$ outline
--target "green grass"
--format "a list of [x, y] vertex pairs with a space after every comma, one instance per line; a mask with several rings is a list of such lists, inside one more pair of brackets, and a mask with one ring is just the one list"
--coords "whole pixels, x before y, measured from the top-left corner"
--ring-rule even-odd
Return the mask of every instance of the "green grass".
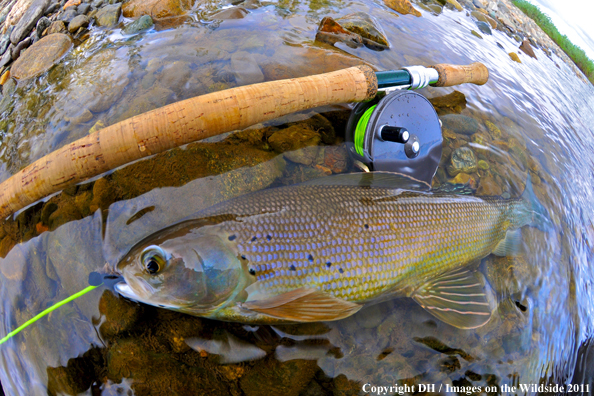
[[513, 4], [517, 6], [521, 10], [529, 17], [535, 21], [538, 25], [552, 40], [556, 42], [559, 46], [575, 63], [585, 74], [590, 81], [590, 82], [594, 84], [594, 63], [585, 53], [581, 48], [576, 46], [564, 35], [560, 33], [552, 22], [549, 16], [541, 12], [539, 8], [525, 0], [512, 0]]

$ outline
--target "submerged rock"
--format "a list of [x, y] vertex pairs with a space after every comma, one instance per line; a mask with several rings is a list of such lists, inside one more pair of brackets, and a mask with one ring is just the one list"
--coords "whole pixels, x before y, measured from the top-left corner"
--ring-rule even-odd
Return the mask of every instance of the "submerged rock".
[[31, 46], [15, 63], [12, 68], [12, 76], [17, 79], [24, 80], [36, 76], [46, 71], [54, 65], [72, 46], [72, 42], [69, 36], [60, 33], [56, 33], [43, 38]]
[[318, 145], [321, 140], [319, 133], [314, 130], [307, 124], [295, 124], [287, 128], [275, 132], [268, 138], [268, 142], [271, 148], [279, 152], [291, 151], [299, 149], [307, 146]]
[[386, 48], [389, 48], [389, 43], [385, 34], [376, 20], [368, 14], [361, 12], [358, 12], [349, 14], [337, 19], [336, 22], [345, 29], [361, 36], [366, 46], [373, 46], [373, 44], [378, 44]]
[[413, 7], [409, 0], [384, 0], [385, 5], [403, 15], [411, 14], [415, 16], [420, 17], [423, 15]]
[[85, 28], [89, 25], [90, 21], [90, 19], [85, 15], [79, 15], [72, 19], [68, 26], [68, 30], [70, 33], [74, 33], [80, 29], [81, 27]]
[[511, 59], [516, 62], [521, 63], [522, 63], [517, 53], [511, 52], [508, 54]]
[[447, 171], [450, 176], [455, 176], [462, 172], [463, 173], [467, 173], [469, 174], [477, 170], [477, 161], [476, 157], [474, 153], [470, 148], [466, 147], [460, 147], [452, 153], [450, 162], [447, 166]]
[[455, 91], [447, 95], [433, 98], [430, 98], [429, 100], [436, 110], [439, 116], [449, 114], [455, 113], [459, 113], [466, 108], [467, 101], [465, 95], [459, 91]]
[[144, 15], [132, 23], [127, 25], [122, 29], [122, 33], [130, 35], [134, 34], [150, 29], [154, 24], [153, 20], [150, 15]]
[[524, 40], [520, 46], [519, 49], [525, 53], [529, 56], [535, 59], [537, 59], [536, 55], [535, 55], [534, 51], [531, 46], [530, 42], [528, 40]]
[[471, 30], [471, 34], [476, 37], [480, 39], [484, 39], [483, 38], [479, 33], [474, 30]]
[[123, 9], [122, 9], [124, 17], [131, 18], [136, 18], [145, 15], [149, 15], [154, 19], [164, 18], [183, 15], [190, 9], [192, 3], [188, 0], [131, 0], [123, 5]]
[[245, 8], [241, 7], [232, 7], [216, 12], [209, 17], [212, 19], [225, 20], [236, 19], [241, 19], [245, 17], [249, 12]]
[[341, 42], [352, 48], [357, 48], [363, 46], [363, 40], [360, 35], [349, 31], [344, 28], [331, 17], [324, 17], [320, 23], [315, 37], [316, 41], [324, 42], [333, 45], [337, 42]]
[[479, 128], [478, 122], [474, 119], [470, 117], [456, 114], [452, 114], [446, 115], [440, 117], [444, 128], [448, 128], [457, 133], [467, 135], [471, 135], [477, 132]]
[[245, 85], [259, 83], [265, 81], [262, 71], [253, 55], [245, 51], [234, 52], [231, 58], [231, 67], [235, 76], [236, 82], [239, 85]]
[[492, 35], [491, 29], [488, 23], [481, 21], [477, 21], [476, 24], [480, 31], [485, 34]]
[[13, 30], [10, 36], [11, 42], [16, 45], [26, 37], [36, 24], [40, 17], [42, 17], [45, 10], [49, 4], [49, 0], [37, 0], [32, 3], [16, 25]]
[[95, 16], [97, 26], [110, 27], [115, 25], [118, 23], [122, 10], [121, 4], [115, 4], [113, 5], [108, 5], [103, 7], [99, 10]]

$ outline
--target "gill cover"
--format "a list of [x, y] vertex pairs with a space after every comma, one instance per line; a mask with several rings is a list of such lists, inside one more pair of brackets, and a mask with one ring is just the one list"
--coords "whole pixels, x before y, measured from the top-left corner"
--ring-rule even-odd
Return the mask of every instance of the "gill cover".
[[193, 221], [174, 226], [142, 242], [132, 249], [129, 253], [118, 265], [118, 269], [124, 277], [126, 284], [117, 284], [116, 289], [125, 296], [148, 304], [187, 311], [204, 315], [231, 302], [243, 286], [242, 266], [232, 246], [217, 234], [217, 226], [201, 226]]

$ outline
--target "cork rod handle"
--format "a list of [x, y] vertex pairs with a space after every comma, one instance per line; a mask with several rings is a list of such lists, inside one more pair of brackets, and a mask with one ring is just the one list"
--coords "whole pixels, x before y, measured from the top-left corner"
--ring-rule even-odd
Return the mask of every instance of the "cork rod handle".
[[477, 85], [483, 85], [488, 81], [489, 73], [485, 65], [481, 63], [477, 62], [468, 65], [457, 65], [441, 64], [430, 66], [429, 67], [434, 69], [438, 72], [439, 80], [435, 83], [430, 85], [437, 87], [448, 87], [466, 83], [471, 83]]
[[357, 66], [338, 71], [306, 77], [268, 82], [229, 89], [196, 97], [162, 107], [112, 125], [82, 138], [59, 149], [34, 162], [0, 184], [0, 216], [3, 218], [53, 193], [136, 160], [186, 144], [226, 132], [240, 129], [298, 111], [326, 105], [368, 100], [377, 94], [377, 79], [373, 70], [368, 66]]

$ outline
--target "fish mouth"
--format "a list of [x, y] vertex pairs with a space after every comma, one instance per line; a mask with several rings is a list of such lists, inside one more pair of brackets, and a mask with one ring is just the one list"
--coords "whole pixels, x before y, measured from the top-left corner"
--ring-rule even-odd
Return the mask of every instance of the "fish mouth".
[[134, 292], [126, 282], [118, 282], [118, 283], [114, 285], [114, 288], [118, 293], [127, 298], [139, 301], [143, 300], [136, 294]]

